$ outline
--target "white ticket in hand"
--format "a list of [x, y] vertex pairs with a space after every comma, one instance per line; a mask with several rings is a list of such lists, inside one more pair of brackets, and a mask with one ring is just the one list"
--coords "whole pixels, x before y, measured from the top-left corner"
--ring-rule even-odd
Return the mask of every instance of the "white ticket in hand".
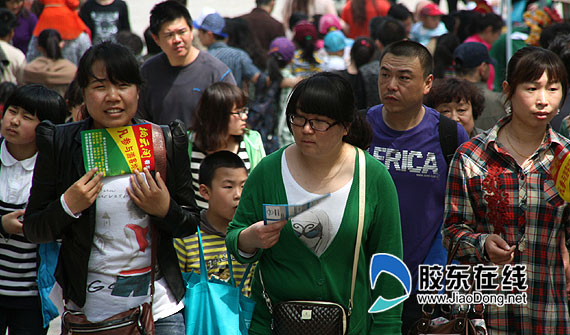
[[264, 216], [264, 220], [265, 224], [269, 224], [284, 220], [288, 220], [304, 212], [310, 208], [313, 207], [331, 195], [332, 194], [328, 193], [302, 204], [293, 205], [285, 204], [263, 204]]

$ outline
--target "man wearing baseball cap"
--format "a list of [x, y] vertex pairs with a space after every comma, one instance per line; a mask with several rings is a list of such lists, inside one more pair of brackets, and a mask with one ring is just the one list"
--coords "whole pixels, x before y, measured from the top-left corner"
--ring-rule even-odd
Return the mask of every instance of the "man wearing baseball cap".
[[198, 37], [203, 46], [208, 47], [208, 53], [220, 60], [229, 67], [235, 79], [238, 86], [241, 86], [244, 79], [256, 83], [261, 73], [259, 69], [254, 65], [249, 55], [244, 51], [237, 48], [229, 47], [226, 43], [228, 35], [224, 32], [225, 24], [225, 20], [216, 11], [207, 15], [198, 21], [194, 21], [194, 27], [199, 30]]
[[425, 46], [428, 44], [431, 39], [447, 33], [447, 29], [441, 20], [443, 13], [436, 4], [430, 2], [420, 9], [419, 18], [421, 20], [413, 25], [410, 34], [411, 40], [418, 42]]
[[192, 21], [190, 14], [185, 6], [175, 1], [165, 1], [155, 5], [151, 11], [150, 22], [150, 29], [153, 39], [163, 52], [149, 59], [142, 67], [142, 75], [145, 82], [140, 92], [138, 116], [142, 118], [158, 124], [167, 124], [176, 119], [182, 120], [188, 128], [191, 125], [194, 117], [194, 112], [203, 91], [214, 82], [223, 81], [235, 84], [235, 80], [228, 67], [223, 63], [206, 52], [202, 52], [193, 46]]
[[482, 114], [475, 121], [475, 127], [486, 130], [492, 127], [499, 119], [505, 115], [505, 111], [503, 105], [503, 101], [499, 93], [490, 91], [486, 83], [489, 77], [490, 69], [490, 64], [496, 64], [495, 60], [491, 58], [485, 44], [474, 42], [466, 42], [458, 46], [454, 52], [454, 66], [457, 77], [470, 81], [476, 85], [484, 96], [485, 100], [485, 106]]

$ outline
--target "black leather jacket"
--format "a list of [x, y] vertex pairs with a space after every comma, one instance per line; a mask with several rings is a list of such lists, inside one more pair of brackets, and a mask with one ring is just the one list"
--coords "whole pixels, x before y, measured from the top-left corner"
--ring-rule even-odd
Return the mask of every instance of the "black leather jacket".
[[[80, 135], [81, 131], [91, 129], [93, 120], [89, 119], [74, 123], [55, 125], [48, 121], [43, 122], [36, 128], [36, 141], [39, 153], [36, 163], [30, 197], [24, 218], [24, 234], [31, 242], [40, 243], [62, 239], [62, 244], [55, 278], [62, 287], [66, 301], [70, 299], [79, 306], [83, 306], [86, 298], [87, 270], [95, 229], [95, 204], [83, 211], [80, 217], [76, 219], [65, 213], [60, 202], [61, 195], [85, 173]], [[157, 262], [160, 272], [165, 278], [169, 288], [179, 302], [184, 297], [185, 289], [173, 244], [173, 237], [182, 237], [195, 233], [200, 217], [191, 185], [189, 158], [187, 153], [188, 141], [183, 124], [179, 121], [174, 121], [168, 127], [163, 127], [167, 152], [167, 164], [166, 183], [171, 196], [170, 207], [164, 220], [151, 216], [151, 221], [159, 232], [157, 255]], [[133, 118], [133, 123], [140, 123], [145, 121]]]

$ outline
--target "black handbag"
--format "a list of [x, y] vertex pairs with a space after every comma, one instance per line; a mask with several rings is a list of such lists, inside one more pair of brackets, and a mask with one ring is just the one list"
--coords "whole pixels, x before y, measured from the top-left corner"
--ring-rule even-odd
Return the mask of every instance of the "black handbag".
[[358, 148], [359, 164], [359, 212], [358, 227], [353, 262], [351, 289], [349, 303], [347, 308], [338, 303], [325, 301], [306, 301], [298, 300], [281, 302], [273, 306], [265, 289], [260, 266], [259, 272], [260, 281], [263, 289], [262, 293], [272, 317], [272, 335], [343, 335], [348, 333], [349, 318], [352, 310], [355, 284], [357, 269], [364, 219], [366, 178], [365, 173], [365, 161], [364, 152]]
[[[436, 306], [424, 304], [422, 307], [422, 316], [409, 330], [408, 335], [437, 334], [483, 335], [488, 334], [483, 314], [484, 312], [484, 305], [467, 305], [467, 309], [462, 305], [444, 305], [440, 306], [443, 317], [434, 318], [434, 313]], [[450, 265], [459, 247], [459, 241], [454, 245], [450, 245], [450, 252], [448, 253], [447, 264]], [[459, 311], [453, 316], [454, 309]], [[471, 287], [470, 293], [472, 293], [473, 284]]]
[[330, 302], [318, 301], [289, 301], [276, 304], [273, 310], [273, 330], [272, 334], [277, 335], [307, 334], [320, 335], [341, 335], [346, 334], [348, 327], [348, 312], [342, 305]]

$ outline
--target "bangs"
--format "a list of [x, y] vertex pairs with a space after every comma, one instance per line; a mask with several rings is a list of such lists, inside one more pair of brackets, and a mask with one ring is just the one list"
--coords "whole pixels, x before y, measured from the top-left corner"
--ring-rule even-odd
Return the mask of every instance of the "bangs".
[[532, 64], [532, 66], [527, 68], [529, 69], [525, 76], [521, 77], [522, 82], [534, 82], [540, 79], [545, 72], [547, 76], [547, 82], [550, 83], [562, 82], [562, 80], [560, 72], [555, 70], [555, 65], [550, 63], [541, 63], [537, 64]]
[[103, 62], [106, 70], [107, 77], [113, 84], [124, 83], [140, 86], [143, 82], [138, 63], [136, 59], [130, 50], [123, 46], [112, 42], [104, 42], [90, 48], [81, 58], [78, 66], [77, 75], [77, 79], [78, 83], [81, 88], [86, 88], [92, 78], [101, 79], [96, 77], [93, 72], [93, 65], [98, 61]]
[[568, 77], [565, 66], [557, 55], [548, 50], [535, 47], [526, 47], [516, 52], [509, 62], [507, 74], [507, 81], [509, 85], [509, 90], [507, 93], [507, 100], [511, 99], [517, 86], [523, 83], [534, 82], [540, 79], [543, 74], [546, 73], [549, 84], [558, 82], [561, 83], [563, 94], [563, 102], [567, 93], [568, 83]]
[[[346, 81], [332, 80], [326, 76], [323, 75], [319, 76], [314, 76], [307, 79], [300, 83], [293, 92], [289, 100], [287, 107], [287, 114], [295, 114], [297, 109], [301, 110], [303, 113], [321, 115], [343, 123], [348, 123], [353, 122], [355, 105], [351, 86], [345, 87]], [[350, 95], [345, 93], [350, 91]]]

